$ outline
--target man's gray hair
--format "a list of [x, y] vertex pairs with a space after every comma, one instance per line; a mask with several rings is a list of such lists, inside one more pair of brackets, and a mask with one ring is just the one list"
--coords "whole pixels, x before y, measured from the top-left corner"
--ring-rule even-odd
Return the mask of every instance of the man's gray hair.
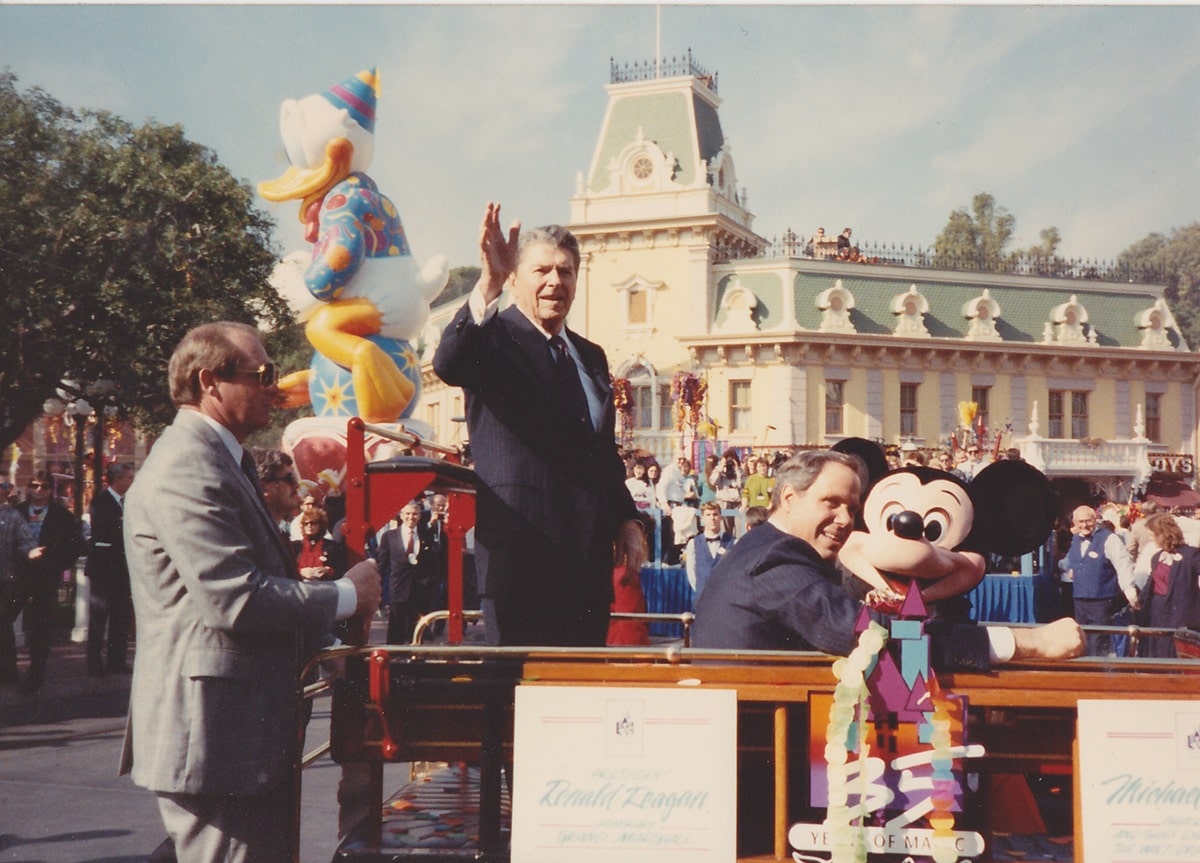
[[133, 472], [135, 468], [132, 464], [125, 462], [111, 462], [105, 466], [105, 479], [107, 484], [110, 485], [121, 479], [128, 474]]
[[829, 450], [808, 450], [796, 453], [776, 469], [774, 488], [772, 495], [772, 509], [778, 508], [783, 487], [789, 486], [798, 492], [806, 491], [816, 480], [827, 464], [834, 463], [843, 465], [855, 471], [858, 476], [861, 490], [865, 490], [870, 480], [865, 463], [856, 455]]
[[581, 260], [581, 253], [577, 238], [568, 230], [564, 227], [559, 225], [548, 225], [526, 230], [522, 229], [518, 239], [518, 261], [523, 257], [527, 248], [536, 244], [547, 244], [567, 251], [573, 260], [575, 273], [578, 274]]

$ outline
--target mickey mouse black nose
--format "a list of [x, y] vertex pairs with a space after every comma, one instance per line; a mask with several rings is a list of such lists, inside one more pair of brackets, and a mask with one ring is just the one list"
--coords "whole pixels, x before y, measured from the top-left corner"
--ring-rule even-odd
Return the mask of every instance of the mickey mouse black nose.
[[912, 511], [903, 511], [887, 517], [887, 528], [901, 538], [914, 540], [922, 537], [924, 528], [924, 523], [920, 514]]

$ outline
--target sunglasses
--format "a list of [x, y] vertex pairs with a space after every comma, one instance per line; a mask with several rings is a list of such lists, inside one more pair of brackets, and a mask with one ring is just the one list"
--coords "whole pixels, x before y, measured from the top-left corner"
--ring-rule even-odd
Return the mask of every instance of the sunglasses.
[[279, 377], [277, 368], [273, 362], [267, 362], [255, 369], [235, 369], [233, 373], [236, 376], [254, 377], [260, 385], [265, 388], [273, 386], [278, 382]]
[[31, 482], [29, 487], [34, 490], [43, 490], [49, 487], [46, 483], [38, 482]]
[[266, 480], [267, 483], [285, 482], [293, 486], [298, 486], [298, 481], [293, 475], [283, 475], [281, 476], [272, 477]]

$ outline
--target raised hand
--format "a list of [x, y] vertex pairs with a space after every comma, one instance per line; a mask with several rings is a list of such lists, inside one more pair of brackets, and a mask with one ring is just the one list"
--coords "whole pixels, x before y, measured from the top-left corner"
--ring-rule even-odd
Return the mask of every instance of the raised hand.
[[500, 226], [499, 217], [501, 206], [492, 202], [488, 202], [480, 233], [480, 252], [481, 268], [480, 285], [486, 302], [490, 302], [499, 296], [509, 275], [515, 270], [518, 262], [518, 242], [521, 224], [519, 220], [514, 220], [508, 229], [507, 236]]

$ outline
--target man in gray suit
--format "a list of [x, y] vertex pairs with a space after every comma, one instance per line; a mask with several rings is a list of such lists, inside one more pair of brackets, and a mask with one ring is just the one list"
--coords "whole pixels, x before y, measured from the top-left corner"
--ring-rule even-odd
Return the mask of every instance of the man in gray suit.
[[380, 600], [379, 576], [372, 560], [359, 564], [336, 582], [299, 581], [291, 553], [264, 503], [252, 462], [241, 446], [248, 435], [266, 426], [279, 395], [276, 374], [254, 327], [221, 321], [192, 329], [175, 350], [168, 369], [171, 396], [179, 411], [173, 424], [159, 438], [125, 499], [125, 542], [139, 629], [122, 771], [157, 794], [160, 811], [181, 863], [220, 861], [289, 861], [289, 780], [296, 733], [296, 692], [301, 661], [330, 633], [335, 621], [375, 612]]

